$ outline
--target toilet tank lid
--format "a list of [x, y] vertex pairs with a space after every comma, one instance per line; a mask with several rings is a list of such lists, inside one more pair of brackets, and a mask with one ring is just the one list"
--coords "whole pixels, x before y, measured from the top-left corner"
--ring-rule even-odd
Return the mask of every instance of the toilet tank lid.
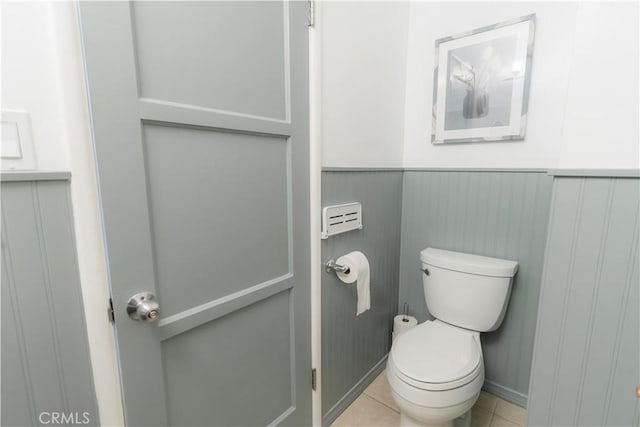
[[518, 267], [518, 263], [514, 261], [456, 252], [432, 248], [426, 248], [420, 252], [420, 259], [422, 263], [455, 271], [486, 276], [501, 277], [513, 277], [517, 271]]

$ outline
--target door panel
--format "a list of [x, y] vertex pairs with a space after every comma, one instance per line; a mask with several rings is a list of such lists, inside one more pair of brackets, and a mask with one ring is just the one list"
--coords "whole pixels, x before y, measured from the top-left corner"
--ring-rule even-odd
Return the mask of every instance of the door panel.
[[288, 30], [284, 24], [288, 19], [283, 3], [271, 1], [259, 2], [195, 2], [186, 7], [179, 2], [134, 2], [132, 8], [134, 43], [139, 74], [139, 83], [141, 97], [207, 108], [286, 120], [288, 54], [285, 39], [288, 35]]
[[[81, 18], [97, 159], [127, 425], [307, 425], [311, 423], [309, 287], [308, 44], [304, 2], [80, 2]], [[130, 320], [124, 309], [131, 295], [144, 291], [154, 292], [160, 304], [161, 320], [149, 324]]]
[[[290, 273], [289, 227], [290, 177], [287, 140], [283, 138], [209, 130], [150, 125], [145, 125], [143, 129], [150, 210], [158, 295], [163, 302], [164, 315], [172, 315], [200, 304]], [[188, 294], [175, 283], [188, 287]], [[211, 276], [216, 278], [215, 286], [210, 285]]]
[[[165, 379], [169, 383], [167, 400], [170, 424], [174, 426], [189, 425], [202, 425], [202, 418], [215, 420], [217, 425], [258, 426], [267, 424], [294, 407], [292, 399], [291, 342], [292, 324], [288, 307], [290, 303], [290, 291], [286, 290], [215, 321], [203, 325], [163, 341], [164, 369]], [[193, 367], [185, 370], [185, 366]]]

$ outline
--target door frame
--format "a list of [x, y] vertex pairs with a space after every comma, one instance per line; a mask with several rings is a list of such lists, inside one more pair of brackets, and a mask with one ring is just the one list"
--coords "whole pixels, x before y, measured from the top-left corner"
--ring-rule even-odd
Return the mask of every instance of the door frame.
[[313, 8], [313, 22], [309, 26], [309, 95], [310, 163], [310, 253], [311, 261], [310, 265], [311, 285], [311, 348], [312, 366], [316, 371], [316, 389], [312, 391], [312, 422], [314, 427], [322, 427], [322, 356], [321, 279], [322, 270], [321, 247], [321, 186], [322, 164], [322, 35], [321, 16], [322, 2], [311, 0], [308, 7]]

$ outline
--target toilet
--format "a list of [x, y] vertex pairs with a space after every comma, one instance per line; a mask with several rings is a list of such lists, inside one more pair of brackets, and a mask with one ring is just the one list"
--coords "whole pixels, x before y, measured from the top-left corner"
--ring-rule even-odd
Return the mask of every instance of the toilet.
[[452, 426], [457, 418], [456, 425], [464, 424], [470, 420], [469, 411], [477, 400], [484, 381], [484, 367], [480, 333], [496, 330], [502, 323], [510, 295], [512, 280], [518, 268], [518, 262], [431, 248], [427, 248], [420, 252], [423, 288], [428, 310], [435, 319], [418, 325], [398, 337], [393, 343], [387, 362], [387, 374], [392, 394], [401, 412], [400, 425], [405, 426]]

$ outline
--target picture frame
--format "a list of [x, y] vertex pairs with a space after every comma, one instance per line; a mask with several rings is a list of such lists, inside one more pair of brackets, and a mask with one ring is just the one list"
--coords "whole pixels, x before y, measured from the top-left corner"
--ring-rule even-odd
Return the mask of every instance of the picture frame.
[[477, 29], [472, 31], [436, 40], [434, 75], [431, 143], [436, 144], [521, 140], [525, 137], [534, 42], [536, 14], [529, 15]]

